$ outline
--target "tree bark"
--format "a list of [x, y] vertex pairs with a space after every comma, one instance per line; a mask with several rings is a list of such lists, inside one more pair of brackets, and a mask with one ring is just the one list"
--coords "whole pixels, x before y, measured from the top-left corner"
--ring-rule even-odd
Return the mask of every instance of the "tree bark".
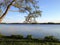
[[5, 17], [7, 13], [11, 6], [15, 0], [14, 0], [7, 6], [6, 10], [0, 18], [0, 23], [1, 23], [4, 17], [4, 15]]

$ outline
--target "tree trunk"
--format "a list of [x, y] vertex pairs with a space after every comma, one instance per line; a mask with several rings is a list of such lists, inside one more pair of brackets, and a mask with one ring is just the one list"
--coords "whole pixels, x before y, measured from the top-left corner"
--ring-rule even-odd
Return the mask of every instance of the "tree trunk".
[[6, 10], [0, 18], [0, 23], [1, 23], [4, 17], [4, 15], [5, 17], [7, 13], [11, 6], [15, 0], [14, 0], [8, 5]]

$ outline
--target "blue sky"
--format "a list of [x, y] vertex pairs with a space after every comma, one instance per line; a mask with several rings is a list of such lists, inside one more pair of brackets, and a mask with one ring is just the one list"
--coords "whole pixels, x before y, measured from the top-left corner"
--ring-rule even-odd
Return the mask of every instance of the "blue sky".
[[[40, 7], [41, 12], [42, 10], [42, 16], [37, 18], [36, 20], [39, 22], [60, 22], [60, 0], [39, 0], [39, 4], [38, 4]], [[27, 14], [22, 14], [18, 12], [11, 12], [9, 11], [5, 17], [2, 22], [12, 23], [13, 22], [19, 22], [17, 23], [22, 22], [23, 22], [25, 18], [23, 17]], [[19, 10], [13, 7], [11, 7], [11, 9], [15, 10]]]

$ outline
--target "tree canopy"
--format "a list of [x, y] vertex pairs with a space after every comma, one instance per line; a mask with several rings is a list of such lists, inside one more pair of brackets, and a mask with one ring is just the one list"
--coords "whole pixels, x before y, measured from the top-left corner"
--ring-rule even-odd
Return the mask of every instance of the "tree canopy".
[[[18, 8], [20, 13], [23, 12], [23, 13], [27, 12], [29, 16], [30, 14], [31, 16], [31, 14], [35, 16], [32, 17], [38, 17], [36, 16], [41, 15], [40, 11], [41, 12], [39, 9], [39, 6], [37, 5], [38, 1], [36, 0], [0, 0], [0, 11], [2, 11], [2, 15], [0, 12], [0, 23], [9, 10], [11, 6], [13, 6], [17, 8]], [[35, 14], [36, 14], [37, 15], [35, 15]]]

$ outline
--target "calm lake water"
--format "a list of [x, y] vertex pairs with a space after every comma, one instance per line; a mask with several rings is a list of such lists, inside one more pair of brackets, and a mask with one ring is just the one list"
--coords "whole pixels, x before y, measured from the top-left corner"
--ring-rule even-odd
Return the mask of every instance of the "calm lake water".
[[29, 34], [33, 35], [34, 37], [38, 38], [42, 37], [43, 38], [45, 36], [50, 35], [57, 36], [55, 37], [60, 38], [60, 25], [53, 25], [55, 24], [51, 25], [47, 24], [48, 25], [44, 24], [46, 25], [38, 24], [10, 24], [12, 25], [8, 24], [0, 24], [0, 33], [4, 34], [5, 35], [9, 35], [16, 34], [14, 35], [20, 34], [25, 36]]

